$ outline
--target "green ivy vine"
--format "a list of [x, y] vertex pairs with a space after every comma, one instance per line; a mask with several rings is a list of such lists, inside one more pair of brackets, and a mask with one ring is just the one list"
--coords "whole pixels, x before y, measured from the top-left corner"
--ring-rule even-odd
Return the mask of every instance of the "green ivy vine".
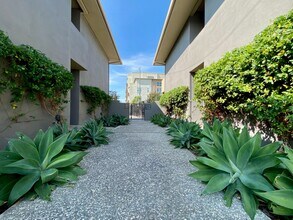
[[102, 90], [100, 88], [91, 86], [80, 86], [81, 90], [84, 95], [85, 100], [88, 105], [89, 106], [87, 110], [88, 114], [92, 115], [93, 114], [95, 118], [95, 112], [98, 106], [99, 107], [105, 107], [109, 105], [112, 99], [111, 96], [110, 96]]
[[5, 35], [3, 31], [0, 31], [0, 95], [6, 92], [11, 92], [11, 104], [12, 108], [17, 108], [17, 103], [25, 99], [37, 103], [39, 102], [51, 115], [55, 114], [62, 108], [62, 104], [66, 102], [65, 98], [68, 92], [73, 87], [73, 76], [66, 68], [52, 61], [44, 54], [30, 46], [26, 45], [14, 45], [9, 38]]

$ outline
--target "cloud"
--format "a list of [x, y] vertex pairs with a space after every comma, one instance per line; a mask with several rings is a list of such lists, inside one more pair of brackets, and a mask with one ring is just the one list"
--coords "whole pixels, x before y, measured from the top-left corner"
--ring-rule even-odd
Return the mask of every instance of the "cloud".
[[153, 61], [153, 55], [152, 55], [140, 53], [136, 55], [126, 59], [122, 59], [124, 60], [122, 61], [125, 68], [129, 72], [149, 72], [153, 67], [152, 63]]

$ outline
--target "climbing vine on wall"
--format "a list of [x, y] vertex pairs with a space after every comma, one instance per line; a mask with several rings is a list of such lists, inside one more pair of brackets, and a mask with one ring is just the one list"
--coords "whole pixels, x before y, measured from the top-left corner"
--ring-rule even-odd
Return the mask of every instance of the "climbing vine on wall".
[[230, 115], [235, 118], [239, 116], [249, 117], [260, 123], [263, 128], [269, 128], [280, 137], [286, 140], [292, 140], [293, 132], [293, 32], [293, 10], [286, 15], [278, 18], [255, 38], [249, 45], [236, 49], [231, 52], [225, 54], [223, 58], [207, 67], [197, 72], [194, 78], [194, 88], [195, 100], [199, 103], [205, 103], [200, 107], [206, 118], [218, 117]]
[[91, 86], [80, 86], [82, 92], [83, 92], [85, 100], [89, 106], [87, 110], [88, 114], [94, 114], [95, 117], [95, 111], [97, 108], [98, 107], [106, 107], [111, 101], [112, 100], [111, 96], [110, 96], [102, 90], [100, 88]]
[[7, 92], [11, 92], [11, 105], [16, 108], [18, 103], [23, 100], [27, 99], [35, 103], [39, 102], [51, 114], [55, 114], [62, 108], [62, 104], [66, 101], [65, 98], [68, 92], [73, 87], [73, 78], [71, 73], [64, 67], [52, 61], [42, 53], [30, 46], [24, 45], [17, 46], [13, 44], [9, 38], [0, 30], [0, 94]]

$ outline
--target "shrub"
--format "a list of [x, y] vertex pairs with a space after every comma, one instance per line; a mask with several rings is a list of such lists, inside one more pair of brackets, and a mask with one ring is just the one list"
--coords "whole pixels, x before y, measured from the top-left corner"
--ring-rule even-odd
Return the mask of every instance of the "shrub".
[[235, 131], [231, 126], [219, 128], [218, 131], [213, 131], [209, 125], [205, 124], [203, 135], [209, 134], [203, 139], [198, 144], [207, 155], [207, 157], [200, 157], [190, 163], [198, 168], [198, 171], [189, 175], [192, 177], [207, 183], [207, 185], [202, 194], [208, 194], [220, 191], [225, 190], [224, 198], [227, 206], [231, 206], [233, 196], [237, 191], [240, 193], [244, 209], [252, 220], [254, 218], [258, 203], [253, 191], [267, 192], [265, 191], [273, 191], [274, 187], [269, 183], [263, 175], [264, 170], [276, 166], [279, 162], [275, 155], [276, 150], [280, 147], [281, 142], [276, 142], [265, 146], [261, 146], [261, 139], [260, 134], [256, 134], [254, 137], [250, 137], [246, 127], [243, 128], [241, 132]]
[[133, 104], [137, 104], [141, 102], [141, 96], [135, 96], [131, 101], [130, 103]]
[[167, 134], [171, 136], [172, 137], [170, 141], [170, 143], [176, 147], [177, 148], [186, 148], [190, 150], [195, 150], [198, 143], [201, 138], [201, 129], [199, 125], [197, 123], [193, 122], [181, 121], [177, 120], [172, 122], [167, 130]]
[[252, 120], [258, 121], [262, 129], [270, 128], [276, 134], [281, 138], [288, 140], [292, 139], [293, 131], [293, 74], [293, 67], [292, 63], [293, 53], [292, 43], [293, 31], [293, 10], [287, 15], [277, 18], [273, 24], [269, 26], [257, 36], [251, 44], [234, 50], [225, 54], [223, 58], [207, 67], [197, 72], [194, 78], [194, 91], [195, 99], [199, 104], [205, 103], [199, 106], [206, 118], [227, 116], [228, 115], [235, 119], [239, 117]]
[[167, 115], [171, 116], [174, 115], [177, 117], [181, 117], [185, 114], [188, 103], [189, 89], [188, 87], [184, 86], [180, 86], [169, 91], [162, 95], [160, 99], [160, 105], [166, 107], [167, 111]]
[[7, 36], [0, 30], [0, 60], [1, 64], [5, 63], [0, 75], [0, 94], [7, 91], [10, 91], [12, 96], [11, 101], [16, 107], [16, 103], [26, 98], [34, 102], [39, 101], [44, 108], [49, 111], [49, 113], [54, 114], [61, 110], [62, 110], [62, 104], [67, 101], [64, 98], [73, 85], [73, 76], [66, 68], [52, 61], [43, 54], [32, 47], [25, 45], [17, 46], [13, 45]]
[[96, 108], [102, 106], [106, 106], [109, 104], [110, 104], [112, 98], [102, 90], [100, 88], [91, 86], [80, 86], [82, 92], [83, 92], [85, 100], [89, 106], [87, 110], [88, 114], [94, 114], [95, 117], [95, 114]]
[[265, 175], [278, 190], [263, 193], [259, 192], [255, 192], [258, 196], [269, 201], [269, 208], [274, 214], [278, 215], [289, 216], [293, 216], [293, 159], [293, 149], [286, 148], [287, 157], [278, 157], [282, 162], [280, 168], [274, 168], [269, 170], [265, 172]]
[[153, 123], [161, 127], [165, 127], [169, 125], [171, 123], [172, 119], [168, 116], [161, 114], [156, 114], [152, 116], [151, 121]]
[[161, 96], [161, 94], [159, 93], [151, 93], [148, 95], [147, 102], [150, 103], [154, 103], [155, 101], [159, 101]]
[[40, 198], [49, 200], [50, 198], [51, 191], [54, 185], [77, 180], [77, 176], [85, 172], [79, 167], [77, 165], [87, 153], [83, 152], [74, 152], [62, 153], [68, 134], [62, 135], [53, 142], [53, 131], [51, 127], [44, 133], [41, 129], [33, 140], [23, 134], [19, 135], [19, 139], [13, 139], [9, 141], [7, 150], [0, 152], [0, 203], [8, 200], [8, 205], [11, 205], [28, 192], [31, 191], [37, 194]]

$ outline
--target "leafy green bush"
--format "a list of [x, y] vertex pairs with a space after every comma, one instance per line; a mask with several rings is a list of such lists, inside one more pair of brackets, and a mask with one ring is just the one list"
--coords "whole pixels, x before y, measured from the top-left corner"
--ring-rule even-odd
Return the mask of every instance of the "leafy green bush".
[[115, 115], [108, 116], [104, 116], [98, 119], [96, 119], [97, 123], [101, 123], [100, 122], [106, 127], [116, 127], [122, 125], [127, 125], [129, 124], [129, 120], [128, 117], [126, 117], [122, 115], [121, 115], [113, 114]]
[[207, 138], [200, 140], [199, 145], [207, 155], [207, 157], [200, 157], [190, 163], [198, 168], [198, 171], [189, 175], [192, 177], [207, 183], [207, 185], [202, 194], [208, 194], [220, 191], [225, 190], [224, 198], [227, 206], [231, 206], [233, 196], [237, 191], [240, 193], [244, 209], [252, 220], [254, 218], [258, 204], [257, 199], [254, 194], [254, 191], [260, 191], [264, 192], [269, 191], [273, 191], [274, 187], [269, 183], [263, 175], [265, 169], [276, 166], [279, 162], [275, 155], [276, 150], [280, 147], [281, 143], [277, 142], [265, 146], [261, 146], [262, 141], [260, 134], [250, 137], [247, 129], [245, 126], [240, 133], [231, 126], [226, 127], [226, 124], [218, 124], [215, 132], [212, 127], [205, 123], [204, 131], [202, 133]]
[[159, 101], [161, 96], [161, 94], [159, 93], [151, 93], [148, 95], [147, 102], [150, 103], [154, 103], [155, 101]]
[[167, 126], [171, 123], [172, 119], [170, 117], [163, 114], [156, 114], [152, 116], [151, 121], [153, 123], [161, 127], [165, 127]]
[[108, 139], [107, 135], [110, 133], [106, 131], [106, 130], [102, 123], [97, 123], [95, 120], [91, 119], [90, 120], [86, 122], [80, 130], [79, 133], [78, 137], [82, 140], [82, 144], [86, 147], [88, 148], [92, 146], [98, 146], [102, 144], [108, 144]]
[[74, 152], [62, 153], [68, 134], [62, 135], [54, 141], [52, 128], [50, 128], [44, 133], [41, 129], [33, 140], [23, 134], [19, 135], [19, 139], [13, 139], [9, 141], [7, 150], [0, 152], [0, 204], [8, 200], [8, 205], [11, 205], [24, 195], [30, 191], [36, 193], [40, 198], [49, 200], [50, 198], [51, 191], [54, 185], [77, 180], [77, 176], [85, 172], [79, 167], [77, 165], [87, 153], [83, 152]]
[[196, 73], [194, 79], [194, 92], [195, 98], [206, 118], [219, 117], [228, 115], [236, 119], [240, 117], [247, 119], [259, 121], [262, 129], [269, 128], [280, 137], [286, 140], [292, 139], [293, 133], [293, 67], [292, 63], [293, 55], [292, 41], [293, 35], [293, 10], [287, 15], [276, 18], [275, 22], [255, 37], [254, 41], [248, 45], [234, 50], [226, 54], [220, 60], [201, 70]]
[[7, 91], [10, 91], [12, 96], [11, 103], [15, 103], [19, 102], [25, 98], [27, 98], [33, 102], [38, 101], [48, 110], [54, 113], [62, 109], [62, 104], [67, 101], [64, 98], [73, 85], [73, 76], [66, 68], [52, 61], [44, 54], [29, 46], [24, 45], [18, 46], [13, 45], [7, 36], [0, 30], [0, 43], [1, 47], [0, 52], [0, 62], [5, 66], [1, 65], [0, 78], [0, 94]]
[[285, 150], [287, 154], [287, 158], [281, 157], [277, 157], [282, 161], [281, 168], [274, 168], [269, 170], [265, 172], [265, 175], [278, 190], [263, 193], [259, 192], [254, 192], [259, 196], [269, 201], [269, 208], [274, 214], [278, 215], [289, 216], [293, 216], [293, 149], [286, 148]]
[[89, 106], [89, 107], [87, 110], [88, 114], [94, 114], [95, 116], [95, 111], [97, 107], [104, 106], [108, 106], [106, 105], [110, 104], [112, 98], [102, 90], [100, 88], [91, 86], [80, 86], [82, 92], [83, 92], [85, 100]]
[[188, 103], [189, 98], [189, 88], [185, 86], [180, 86], [169, 91], [162, 95], [160, 99], [160, 105], [166, 107], [167, 113], [167, 115], [171, 116], [174, 115], [177, 117], [181, 117], [185, 114]]
[[133, 104], [137, 104], [141, 102], [141, 96], [135, 96], [131, 101], [130, 103]]
[[177, 148], [186, 148], [190, 150], [195, 150], [197, 147], [197, 145], [201, 138], [201, 129], [199, 125], [197, 123], [193, 122], [181, 121], [177, 120], [172, 122], [167, 130], [167, 134], [171, 136], [172, 137], [170, 141], [170, 143], [176, 147]]

